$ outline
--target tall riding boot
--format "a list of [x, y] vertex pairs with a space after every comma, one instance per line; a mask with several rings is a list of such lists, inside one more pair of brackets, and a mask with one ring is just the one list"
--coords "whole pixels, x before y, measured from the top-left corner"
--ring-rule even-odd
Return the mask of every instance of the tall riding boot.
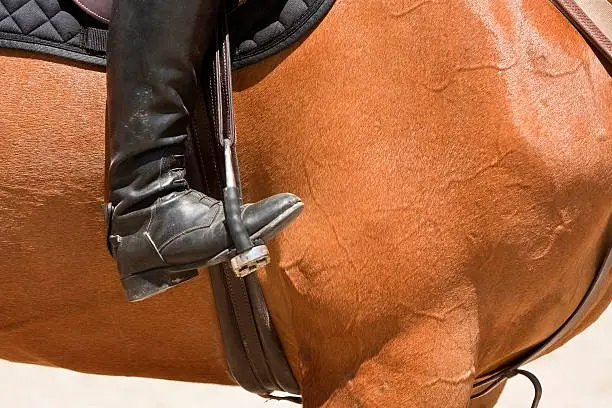
[[[109, 246], [116, 261], [123, 287], [130, 301], [141, 300], [165, 290], [196, 275], [195, 268], [226, 261], [234, 248], [224, 221], [224, 209], [222, 203], [190, 188], [185, 179], [184, 155], [190, 114], [193, 107], [203, 56], [213, 39], [219, 0], [123, 0], [114, 2], [108, 42], [107, 100], [111, 163], [108, 174], [110, 190], [109, 223]], [[256, 203], [243, 206], [242, 215], [248, 233], [252, 236], [256, 233], [263, 240], [270, 239], [297, 217], [303, 205], [299, 198], [291, 194], [279, 194]]]

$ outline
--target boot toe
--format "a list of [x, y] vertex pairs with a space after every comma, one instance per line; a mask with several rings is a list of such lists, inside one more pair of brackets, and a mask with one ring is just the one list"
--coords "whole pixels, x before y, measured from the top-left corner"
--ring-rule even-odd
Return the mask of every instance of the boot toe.
[[270, 197], [253, 204], [248, 204], [243, 207], [243, 219], [248, 232], [252, 239], [261, 239], [265, 241], [271, 239], [292, 222], [301, 212], [304, 206], [302, 200], [296, 195], [289, 193], [282, 193]]

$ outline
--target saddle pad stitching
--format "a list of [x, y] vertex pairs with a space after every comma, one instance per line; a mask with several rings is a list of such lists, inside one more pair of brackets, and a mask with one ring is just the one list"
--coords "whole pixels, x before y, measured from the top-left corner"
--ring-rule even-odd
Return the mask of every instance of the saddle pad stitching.
[[80, 1], [79, 0], [75, 0], [76, 3], [80, 5], [83, 9], [95, 16], [101, 20], [107, 23], [108, 23], [108, 20], [102, 16], [95, 12]]
[[[307, 11], [291, 25], [292, 30], [288, 30], [275, 38], [263, 44], [257, 44], [257, 48], [254, 50], [245, 51], [244, 53], [237, 53], [237, 56], [241, 59], [250, 57], [264, 52], [280, 44], [304, 26], [302, 25], [315, 15], [325, 0], [318, 0], [314, 6], [309, 7]], [[286, 26], [280, 21], [276, 21], [280, 23], [286, 30]], [[304, 3], [308, 6], [308, 3], [302, 2]]]
[[236, 52], [232, 65], [234, 69], [240, 69], [252, 64], [257, 63], [285, 50], [307, 36], [322, 20], [334, 4], [336, 0], [320, 0], [309, 7], [310, 13], [306, 12], [292, 24], [293, 29], [280, 35], [275, 37], [264, 46], [259, 46], [255, 49], [247, 51], [242, 54]]
[[[55, 25], [53, 21], [53, 17], [54, 18], [61, 13], [61, 10], [58, 12], [53, 16], [49, 18], [49, 22], [58, 33], [63, 40], [63, 37], [60, 32], [58, 28]], [[73, 36], [66, 40], [63, 41], [65, 42], [69, 42], [71, 41], [81, 34], [80, 30], [73, 35]]]
[[[29, 31], [24, 30], [21, 26], [18, 21], [13, 18], [12, 16], [27, 5], [31, 4], [33, 0], [29, 0], [24, 3], [12, 12], [8, 12], [10, 14], [0, 21], [0, 22], [4, 21], [9, 18], [21, 29], [24, 34], [29, 34], [44, 25], [48, 21], [44, 21], [40, 24]], [[52, 16], [48, 16], [42, 8], [38, 4], [35, 0], [34, 3], [39, 10], [46, 16], [49, 21], [59, 13], [57, 13]], [[54, 29], [58, 30], [54, 26]], [[59, 36], [59, 31], [58, 34]]]
[[9, 11], [7, 7], [7, 12], [11, 15], [17, 12], [31, 2], [31, 0], [27, 0], [15, 9], [13, 11]]
[[[23, 35], [29, 35], [48, 22], [53, 28], [56, 34], [62, 39], [62, 43], [51, 41], [53, 44], [61, 44], [69, 42], [76, 38], [81, 33], [77, 32], [69, 38], [65, 39], [58, 27], [54, 24], [53, 19], [64, 10], [60, 8], [51, 16], [46, 13], [45, 9], [42, 8], [36, 0], [28, 0], [12, 11], [9, 11], [5, 4], [1, 3], [0, 4], [8, 14], [0, 20], [0, 24], [9, 18], [21, 31]], [[19, 21], [14, 18], [13, 15], [25, 7], [33, 3], [36, 7], [47, 19], [43, 21], [30, 30], [26, 30], [20, 25]], [[35, 35], [31, 36], [44, 41], [50, 41]]]
[[[88, 28], [97, 28], [89, 22], [90, 16], [83, 9], [68, 7], [76, 4], [77, 0], [0, 0], [0, 14], [4, 15], [0, 21], [11, 21], [4, 31], [0, 31], [0, 38], [6, 38], [1, 47], [37, 52], [101, 66], [106, 66], [105, 49], [89, 48], [85, 40]], [[238, 28], [238, 32], [246, 35], [244, 41], [235, 43], [232, 51], [233, 57], [232, 69], [239, 69], [258, 62], [284, 50], [309, 33], [329, 10], [335, 0], [284, 0], [273, 0], [284, 5], [283, 12], [278, 16], [274, 14], [275, 22], [263, 28], [255, 25], [245, 29]], [[21, 10], [18, 20], [25, 24], [35, 23], [36, 27], [25, 29], [18, 23], [13, 14]], [[255, 46], [240, 53], [240, 44], [251, 41]], [[241, 27], [239, 18], [235, 27]], [[289, 18], [286, 14], [296, 13]], [[249, 20], [248, 15], [240, 18]], [[30, 4], [31, 9], [23, 8]], [[51, 24], [44, 24], [47, 20]], [[37, 21], [44, 18], [46, 21]], [[302, 6], [306, 7], [303, 11]]]
[[[48, 46], [52, 47], [65, 49], [67, 51], [79, 53], [85, 56], [88, 54], [83, 54], [82, 50], [78, 47], [70, 44], [56, 42], [37, 37], [28, 36], [24, 34], [16, 34], [12, 33], [0, 32], [0, 39], [4, 39], [10, 41], [21, 42], [34, 45]], [[97, 56], [90, 55], [89, 56], [95, 57]]]
[[72, 45], [48, 41], [37, 37], [33, 38], [25, 36], [21, 34], [16, 34], [0, 32], [0, 48], [12, 49], [36, 53], [63, 58], [83, 63], [92, 64], [98, 66], [104, 66], [105, 62], [104, 58], [99, 56], [84, 53], [82, 49]]

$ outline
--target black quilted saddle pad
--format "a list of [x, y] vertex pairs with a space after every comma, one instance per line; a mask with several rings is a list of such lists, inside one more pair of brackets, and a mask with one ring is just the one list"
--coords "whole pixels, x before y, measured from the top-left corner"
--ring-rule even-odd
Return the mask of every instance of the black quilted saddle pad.
[[[74, 0], [0, 0], [0, 48], [8, 48], [25, 50], [47, 54], [87, 63], [104, 66], [106, 62], [106, 24], [91, 17], [74, 4]], [[229, 25], [234, 69], [258, 62], [287, 48], [309, 33], [321, 20], [333, 5], [334, 0], [249, 0], [230, 14]]]

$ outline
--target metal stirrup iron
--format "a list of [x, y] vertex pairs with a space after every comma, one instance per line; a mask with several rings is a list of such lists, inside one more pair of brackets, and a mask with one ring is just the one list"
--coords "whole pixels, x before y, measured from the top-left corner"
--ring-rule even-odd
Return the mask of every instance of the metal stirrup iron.
[[234, 169], [234, 163], [237, 169], [237, 156], [235, 152], [236, 135], [234, 123], [229, 35], [225, 28], [227, 23], [226, 13], [221, 12], [219, 24], [224, 28], [219, 31], [223, 37], [219, 39], [220, 43], [215, 51], [214, 72], [214, 83], [216, 90], [216, 96], [219, 101], [217, 115], [218, 140], [223, 150], [225, 174], [225, 187], [223, 191], [225, 217], [229, 234], [235, 246], [237, 254], [230, 261], [231, 268], [236, 276], [242, 278], [256, 271], [270, 262], [269, 250], [265, 244], [256, 245], [251, 241], [241, 216], [241, 206], [242, 202], [239, 178]]
[[241, 203], [240, 192], [236, 182], [235, 175], [232, 162], [235, 157], [232, 153], [232, 147], [230, 139], [224, 139], [224, 154], [226, 181], [226, 186], [223, 191], [226, 222], [231, 237], [235, 245], [237, 253], [230, 261], [231, 268], [237, 277], [244, 277], [256, 271], [260, 268], [268, 264], [270, 260], [268, 248], [265, 244], [255, 246], [251, 240], [244, 225], [240, 212]]

